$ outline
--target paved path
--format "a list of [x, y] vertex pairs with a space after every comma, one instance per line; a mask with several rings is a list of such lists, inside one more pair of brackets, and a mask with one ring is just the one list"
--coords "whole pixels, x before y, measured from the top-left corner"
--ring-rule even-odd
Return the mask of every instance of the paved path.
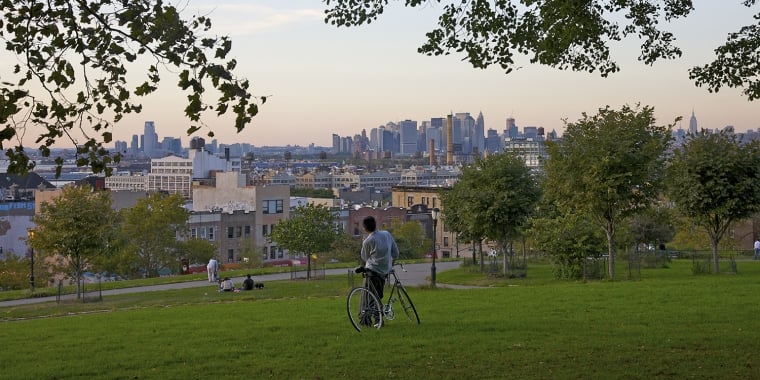
[[[101, 291], [104, 296], [112, 295], [175, 289], [182, 289], [213, 286], [206, 280], [183, 282], [158, 285], [105, 290]], [[431, 272], [431, 263], [420, 263], [416, 264], [408, 264], [404, 265], [405, 273], [397, 268], [397, 275], [406, 286], [422, 286], [430, 284], [429, 279]], [[0, 302], [0, 307], [5, 307], [47, 302], [56, 302], [56, 296], [49, 297], [31, 298]], [[291, 272], [279, 273], [253, 276], [256, 282], [266, 282], [291, 279]], [[437, 273], [447, 270], [459, 267], [461, 262], [455, 261], [447, 261], [443, 262], [436, 262], [436, 269]], [[330, 269], [326, 270], [326, 275], [346, 274], [353, 269], [343, 268], [338, 269]], [[441, 284], [439, 282], [438, 287], [453, 288], [469, 288], [464, 286]], [[242, 282], [244, 277], [237, 277], [232, 280], [238, 287]], [[61, 297], [65, 299], [75, 298], [75, 294], [68, 294]]]

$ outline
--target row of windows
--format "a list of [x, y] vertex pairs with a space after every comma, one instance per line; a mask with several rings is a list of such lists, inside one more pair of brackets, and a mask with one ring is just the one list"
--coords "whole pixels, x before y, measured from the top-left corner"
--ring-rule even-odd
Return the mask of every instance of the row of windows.
[[[190, 233], [191, 238], [198, 238], [211, 241], [215, 241], [215, 231], [214, 227], [192, 227]], [[246, 225], [244, 226], [231, 226], [227, 227], [227, 238], [231, 239], [245, 237], [250, 237], [251, 231], [251, 225]], [[262, 236], [266, 236], [274, 230], [275, 224], [269, 225], [262, 225]]]
[[251, 231], [251, 225], [246, 225], [244, 226], [231, 226], [227, 227], [227, 238], [233, 238], [250, 237]]
[[158, 167], [177, 166], [192, 166], [192, 162], [188, 161], [154, 161], [150, 164], [154, 167]]
[[[435, 197], [428, 197], [422, 196], [420, 201], [419, 204], [423, 204], [427, 206], [429, 208], [433, 208], [437, 207], [437, 198]], [[413, 205], [418, 204], [418, 203], [414, 201], [414, 196], [407, 196], [407, 207], [411, 208]]]
[[[192, 238], [199, 238], [204, 240], [215, 241], [215, 231], [214, 227], [201, 227], [199, 228], [192, 228], [190, 234]], [[207, 234], [208, 231], [208, 235]], [[207, 237], [208, 236], [208, 240]]]
[[[276, 246], [272, 246], [268, 247], [266, 245], [262, 250], [261, 256], [263, 260], [267, 260], [280, 259], [284, 258], [284, 249], [280, 247]], [[238, 261], [241, 258], [236, 258], [235, 251], [234, 247], [227, 250], [226, 262], [231, 263]]]

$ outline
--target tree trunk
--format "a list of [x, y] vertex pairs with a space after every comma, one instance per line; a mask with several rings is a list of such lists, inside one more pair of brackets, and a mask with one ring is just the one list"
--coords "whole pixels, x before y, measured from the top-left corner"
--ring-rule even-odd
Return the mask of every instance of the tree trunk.
[[711, 244], [713, 259], [713, 273], [716, 274], [720, 273], [719, 259], [718, 246], [719, 243], [717, 239], [711, 239]]
[[311, 254], [307, 254], [307, 280], [310, 280], [311, 268]]
[[[482, 274], [485, 271], [483, 257], [482, 243], [482, 239], [480, 240], [479, 241], [479, 247], [480, 265], [480, 270]], [[474, 248], [473, 251], [474, 253]]]
[[609, 224], [605, 230], [607, 236], [608, 244], [608, 271], [610, 279], [614, 281], [615, 275], [615, 268], [614, 245], [614, 230]]

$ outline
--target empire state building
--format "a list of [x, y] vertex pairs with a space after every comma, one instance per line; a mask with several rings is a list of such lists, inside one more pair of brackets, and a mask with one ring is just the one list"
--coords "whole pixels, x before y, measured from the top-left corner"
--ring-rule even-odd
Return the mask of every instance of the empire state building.
[[692, 135], [696, 135], [698, 131], [697, 122], [695, 115], [693, 110], [692, 113], [689, 124], [689, 133]]

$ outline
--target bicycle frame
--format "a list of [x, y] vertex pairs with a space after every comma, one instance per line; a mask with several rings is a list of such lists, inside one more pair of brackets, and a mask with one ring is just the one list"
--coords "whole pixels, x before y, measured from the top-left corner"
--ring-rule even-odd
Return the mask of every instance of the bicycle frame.
[[[394, 320], [396, 315], [393, 305], [397, 302], [401, 305], [404, 313], [410, 321], [415, 321], [419, 324], [420, 322], [418, 314], [401, 281], [393, 269], [386, 278], [386, 287], [391, 282], [387, 303], [383, 303], [377, 296], [378, 292], [372, 287], [372, 283], [368, 281], [366, 273], [363, 273], [364, 282], [362, 286], [356, 287], [351, 290], [347, 298], [347, 310], [350, 320], [357, 331], [362, 331], [362, 328], [371, 326], [378, 329], [382, 326], [384, 320]], [[401, 263], [397, 263], [403, 269], [401, 270], [406, 271]]]

